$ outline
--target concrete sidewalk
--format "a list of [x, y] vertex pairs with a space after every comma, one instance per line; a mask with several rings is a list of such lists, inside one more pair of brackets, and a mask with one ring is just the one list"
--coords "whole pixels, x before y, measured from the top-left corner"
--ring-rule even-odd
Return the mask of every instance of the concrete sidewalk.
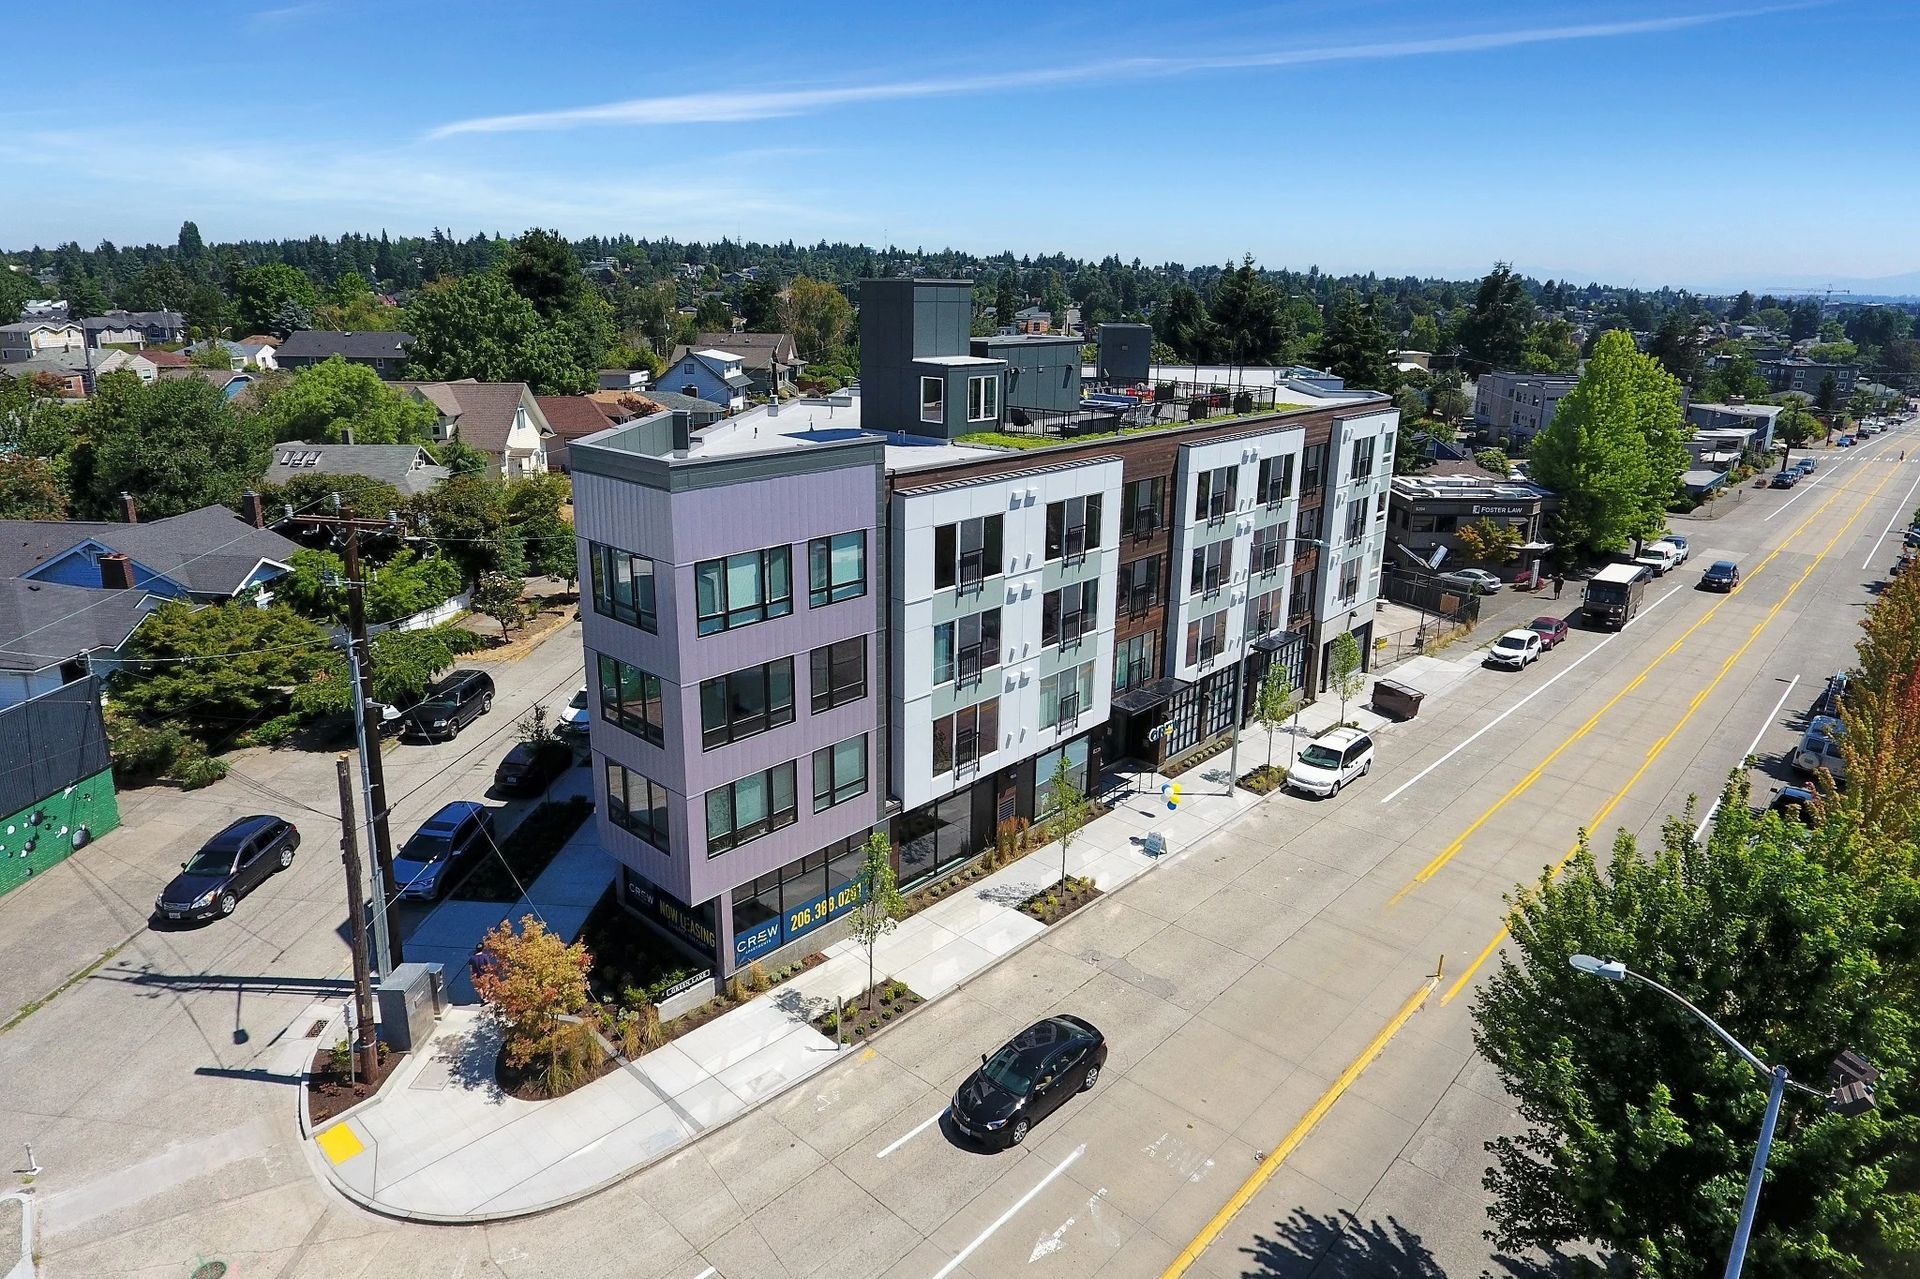
[[[312, 1135], [312, 1164], [350, 1199], [389, 1216], [433, 1222], [476, 1222], [535, 1213], [594, 1193], [862, 1048], [840, 1049], [809, 1025], [812, 1016], [867, 986], [867, 954], [849, 939], [827, 949], [828, 961], [562, 1099], [528, 1103], [504, 1096], [493, 1082], [497, 1035], [483, 1009], [455, 1007], [377, 1097]], [[900, 980], [932, 1002], [1044, 934], [1047, 927], [1017, 909], [1018, 903], [1058, 878], [1061, 857], [1056, 844], [1042, 848], [901, 922], [876, 948], [876, 973]], [[1226, 790], [1228, 756], [1222, 753], [1177, 778], [1185, 793], [1176, 812], [1167, 810], [1157, 772], [1130, 776], [1105, 796], [1113, 810], [1088, 825], [1071, 845], [1067, 867], [1109, 892], [1203, 845], [1207, 838], [1259, 803], [1303, 803], [1296, 797]], [[611, 864], [599, 850], [570, 845], [512, 914], [548, 898], [548, 877], [556, 877], [554, 903], [540, 907], [558, 925], [596, 860]], [[1419, 658], [1395, 666], [1393, 676], [1438, 698], [1475, 664]], [[1325, 699], [1299, 716], [1300, 744], [1340, 718], [1337, 699]], [[1242, 733], [1241, 772], [1266, 760], [1266, 734], [1256, 729]], [[448, 965], [463, 981], [473, 926], [463, 912], [444, 931], [463, 928], [464, 948]], [[1374, 730], [1387, 722], [1355, 703], [1347, 716]], [[1276, 734], [1275, 757], [1292, 758], [1287, 733]], [[1149, 833], [1165, 841], [1158, 858], [1145, 851]]]

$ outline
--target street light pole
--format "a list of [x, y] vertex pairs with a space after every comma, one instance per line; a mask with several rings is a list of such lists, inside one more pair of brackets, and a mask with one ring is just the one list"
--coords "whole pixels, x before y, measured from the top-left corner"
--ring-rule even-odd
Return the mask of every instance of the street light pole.
[[[1827, 1101], [1830, 1108], [1845, 1113], [1858, 1113], [1842, 1104], [1842, 1089], [1823, 1092], [1791, 1080], [1785, 1064], [1769, 1066], [1710, 1016], [1671, 988], [1630, 969], [1622, 962], [1575, 953], [1568, 961], [1575, 970], [1615, 982], [1631, 979], [1657, 991], [1682, 1006], [1769, 1082], [1769, 1097], [1723, 1279], [1740, 1279], [1786, 1087], [1790, 1086]], [[1857, 1068], [1847, 1061], [1854, 1054], [1844, 1054], [1835, 1062], [1833, 1078], [1870, 1085], [1877, 1074], [1861, 1060]], [[1865, 1091], [1866, 1104], [1871, 1105], [1871, 1090]]]

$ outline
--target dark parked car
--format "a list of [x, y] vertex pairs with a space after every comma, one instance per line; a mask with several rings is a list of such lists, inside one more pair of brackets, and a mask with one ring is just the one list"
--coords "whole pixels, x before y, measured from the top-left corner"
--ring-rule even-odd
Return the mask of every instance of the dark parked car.
[[1543, 651], [1553, 649], [1568, 636], [1569, 630], [1567, 623], [1561, 618], [1547, 615], [1534, 618], [1528, 625], [1528, 629], [1532, 630], [1540, 636]]
[[295, 825], [271, 814], [242, 817], [209, 839], [160, 893], [155, 904], [156, 913], [167, 920], [203, 920], [231, 914], [241, 899], [276, 871], [290, 866], [301, 839]]
[[503, 793], [521, 795], [535, 795], [543, 793], [552, 781], [567, 771], [572, 763], [572, 748], [563, 742], [549, 741], [537, 744], [524, 742], [516, 743], [497, 767], [494, 780], [496, 788]]
[[1841, 714], [1840, 706], [1849, 684], [1850, 677], [1847, 672], [1841, 671], [1831, 676], [1812, 708], [1811, 715], [1837, 717]]
[[1738, 565], [1732, 561], [1722, 560], [1710, 564], [1703, 573], [1700, 584], [1702, 588], [1724, 592], [1731, 592], [1740, 583], [1740, 571]]
[[399, 898], [417, 900], [434, 900], [443, 895], [451, 885], [460, 866], [474, 854], [492, 847], [493, 810], [476, 801], [453, 801], [436, 812], [395, 852], [394, 876]]
[[1795, 469], [1789, 469], [1775, 474], [1770, 482], [1770, 487], [1777, 489], [1790, 489], [1796, 486], [1802, 473]]
[[494, 683], [490, 675], [477, 670], [456, 670], [434, 687], [426, 699], [406, 712], [402, 738], [422, 741], [451, 740], [472, 721], [490, 710], [494, 694]]
[[1778, 788], [1767, 810], [1778, 814], [1811, 826], [1815, 819], [1813, 807], [1815, 796], [1810, 788], [1790, 785]]
[[1059, 1015], [1038, 1022], [1021, 1032], [982, 1063], [957, 1090], [948, 1113], [956, 1129], [966, 1136], [1007, 1147], [1022, 1144], [1032, 1126], [1074, 1094], [1094, 1086], [1107, 1056], [1107, 1044], [1101, 1032], [1079, 1016]]

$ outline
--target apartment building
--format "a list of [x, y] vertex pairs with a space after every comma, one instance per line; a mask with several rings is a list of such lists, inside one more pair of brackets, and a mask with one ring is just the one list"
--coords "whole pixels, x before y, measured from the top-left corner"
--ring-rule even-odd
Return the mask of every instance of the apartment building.
[[1526, 443], [1551, 421], [1560, 401], [1578, 382], [1577, 376], [1494, 370], [1481, 375], [1477, 380], [1473, 410], [1475, 424], [1488, 433], [1488, 439], [1495, 444]]
[[575, 442], [571, 448], [585, 584], [585, 645], [597, 715], [592, 731], [603, 840], [622, 862], [625, 903], [713, 961], [718, 977], [755, 958], [783, 959], [827, 943], [835, 919], [856, 904], [860, 846], [873, 829], [889, 835], [903, 884], [947, 874], [991, 846], [1001, 821], [1045, 817], [1059, 760], [1088, 788], [1120, 758], [1163, 761], [1244, 720], [1259, 680], [1276, 662], [1309, 691], [1323, 687], [1330, 645], [1348, 630], [1370, 651], [1397, 414], [1381, 395], [1344, 392], [1316, 406], [1124, 433], [1086, 429], [1023, 449], [969, 445], [963, 436], [1003, 425], [1012, 360], [968, 354], [972, 290], [953, 280], [886, 280], [862, 289], [862, 393], [764, 407], [701, 427], [685, 414], [661, 413]]

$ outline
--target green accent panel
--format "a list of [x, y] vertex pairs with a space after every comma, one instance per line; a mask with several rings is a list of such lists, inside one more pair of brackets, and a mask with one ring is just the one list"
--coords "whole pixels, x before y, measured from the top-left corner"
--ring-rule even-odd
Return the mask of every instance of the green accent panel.
[[73, 852], [72, 831], [84, 826], [93, 840], [118, 826], [120, 819], [111, 768], [79, 781], [63, 792], [56, 793], [27, 808], [0, 819], [0, 895], [8, 892], [62, 861]]

